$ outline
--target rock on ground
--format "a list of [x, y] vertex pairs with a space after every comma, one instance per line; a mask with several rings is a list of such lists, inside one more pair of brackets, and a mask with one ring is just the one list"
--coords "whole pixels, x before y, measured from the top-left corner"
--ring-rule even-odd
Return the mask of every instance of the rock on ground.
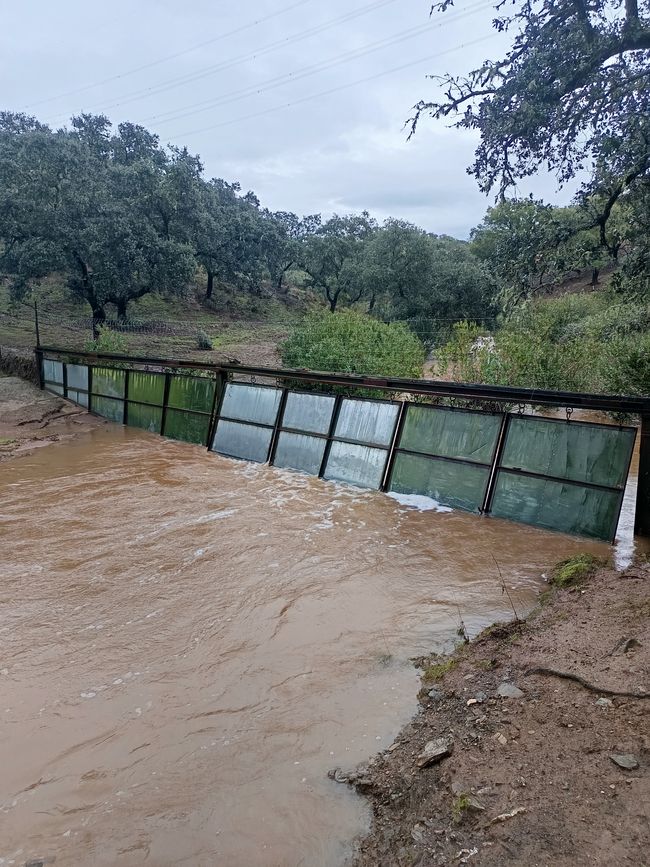
[[[559, 590], [525, 623], [515, 623], [487, 632], [457, 651], [457, 663], [439, 682], [422, 686], [420, 712], [399, 735], [397, 746], [377, 756], [368, 770], [373, 821], [369, 836], [359, 844], [356, 867], [401, 867], [466, 864], [476, 867], [629, 867], [650, 863], [650, 701], [620, 696], [604, 696], [568, 679], [526, 673], [530, 668], [545, 667], [575, 674], [593, 685], [612, 690], [650, 691], [650, 563], [641, 559], [622, 574], [604, 568], [580, 588]], [[438, 764], [418, 768], [419, 758], [430, 743], [453, 737], [454, 753]], [[516, 685], [517, 698], [502, 697], [505, 685]], [[634, 637], [626, 652], [617, 650]]]

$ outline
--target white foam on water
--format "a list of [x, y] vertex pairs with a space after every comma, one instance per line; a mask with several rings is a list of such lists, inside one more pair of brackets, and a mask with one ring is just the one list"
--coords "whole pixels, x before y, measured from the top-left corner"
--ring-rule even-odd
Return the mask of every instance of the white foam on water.
[[420, 511], [434, 511], [442, 513], [448, 512], [452, 512], [453, 508], [439, 504], [436, 500], [422, 495], [412, 494], [403, 494], [395, 492], [388, 492], [387, 496], [395, 500], [402, 505], [407, 507], [416, 509]]

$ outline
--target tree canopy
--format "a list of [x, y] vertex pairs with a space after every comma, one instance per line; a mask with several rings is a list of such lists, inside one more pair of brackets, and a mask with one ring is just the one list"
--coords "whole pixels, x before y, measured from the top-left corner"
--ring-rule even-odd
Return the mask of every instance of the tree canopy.
[[[598, 229], [600, 245], [613, 251], [614, 243], [608, 235], [613, 208], [620, 199], [642, 219], [650, 180], [650, 4], [648, 0], [517, 0], [511, 6], [497, 2], [494, 29], [513, 34], [511, 49], [501, 59], [487, 60], [465, 75], [436, 77], [445, 94], [437, 101], [420, 100], [410, 123], [413, 133], [423, 115], [451, 119], [456, 127], [477, 130], [481, 138], [470, 171], [485, 193], [496, 188], [500, 196], [543, 166], [556, 173], [560, 183], [584, 176], [577, 200], [584, 210], [582, 226]], [[639, 233], [633, 238], [642, 258], [647, 256], [647, 237]], [[451, 0], [444, 0], [431, 10], [445, 12]]]

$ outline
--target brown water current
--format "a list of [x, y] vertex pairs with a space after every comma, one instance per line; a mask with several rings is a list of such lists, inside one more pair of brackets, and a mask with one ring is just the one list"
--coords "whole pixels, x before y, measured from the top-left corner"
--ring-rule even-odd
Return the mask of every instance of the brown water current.
[[453, 647], [460, 614], [470, 634], [513, 613], [500, 585], [493, 557], [497, 559], [520, 614], [530, 609], [542, 584], [540, 574], [559, 559], [586, 550], [607, 555], [609, 547], [509, 523], [456, 512], [415, 511], [382, 494], [357, 490], [271, 468], [226, 460], [199, 448], [110, 424], [71, 443], [53, 445], [0, 468], [2, 547], [0, 570], [0, 864], [24, 865], [29, 858], [55, 857], [57, 867], [68, 865], [341, 865], [369, 821], [364, 800], [326, 778], [328, 768], [352, 766], [388, 746], [415, 709], [419, 677], [410, 657]]

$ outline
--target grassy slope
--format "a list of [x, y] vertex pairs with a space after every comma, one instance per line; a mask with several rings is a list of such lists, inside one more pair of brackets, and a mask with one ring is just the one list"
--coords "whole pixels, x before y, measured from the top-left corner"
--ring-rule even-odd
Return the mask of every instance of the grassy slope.
[[[129, 304], [129, 320], [144, 327], [125, 331], [128, 350], [136, 354], [165, 354], [174, 357], [211, 358], [215, 356], [231, 356], [243, 361], [253, 362], [252, 353], [260, 363], [274, 361], [274, 347], [287, 335], [289, 326], [301, 320], [311, 300], [300, 289], [291, 289], [284, 297], [260, 297], [241, 292], [215, 291], [215, 297], [210, 304], [204, 302], [199, 288], [183, 298], [171, 299], [155, 295], [146, 296]], [[55, 280], [49, 280], [33, 294], [38, 302], [41, 339], [42, 344], [80, 348], [90, 337], [90, 307], [73, 299]], [[0, 345], [30, 350], [35, 344], [33, 311], [29, 305], [11, 303], [7, 287], [0, 285]], [[197, 334], [204, 331], [212, 341], [216, 353], [198, 349]]]

